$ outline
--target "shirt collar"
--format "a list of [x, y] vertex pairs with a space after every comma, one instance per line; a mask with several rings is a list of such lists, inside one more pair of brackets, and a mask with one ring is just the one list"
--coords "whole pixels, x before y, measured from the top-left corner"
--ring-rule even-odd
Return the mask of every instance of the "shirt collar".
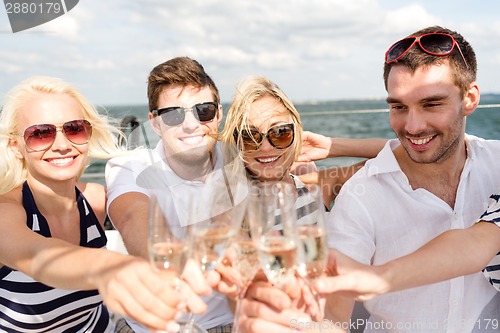
[[401, 169], [394, 155], [393, 150], [397, 148], [400, 144], [400, 141], [397, 139], [388, 140], [383, 148], [376, 157], [366, 162], [365, 166], [367, 174], [370, 177], [375, 175], [394, 172], [401, 171]]

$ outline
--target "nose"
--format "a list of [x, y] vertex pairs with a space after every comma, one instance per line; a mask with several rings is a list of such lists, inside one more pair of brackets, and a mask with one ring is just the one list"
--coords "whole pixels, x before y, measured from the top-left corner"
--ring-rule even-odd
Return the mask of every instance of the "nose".
[[185, 118], [182, 124], [182, 127], [185, 132], [192, 132], [197, 129], [200, 125], [199, 121], [198, 121], [193, 112], [193, 110], [189, 109], [190, 110], [186, 109], [185, 112]]
[[56, 132], [56, 136], [53, 143], [51, 147], [52, 150], [57, 150], [62, 151], [71, 150], [72, 146], [71, 142], [67, 139], [65, 135], [62, 131], [62, 129], [58, 128]]
[[410, 134], [416, 135], [424, 131], [426, 127], [426, 123], [425, 118], [422, 111], [418, 110], [410, 109], [408, 112], [405, 126], [405, 130]]
[[263, 151], [269, 151], [273, 149], [275, 148], [271, 145], [271, 144], [268, 138], [269, 137], [264, 137], [258, 150]]

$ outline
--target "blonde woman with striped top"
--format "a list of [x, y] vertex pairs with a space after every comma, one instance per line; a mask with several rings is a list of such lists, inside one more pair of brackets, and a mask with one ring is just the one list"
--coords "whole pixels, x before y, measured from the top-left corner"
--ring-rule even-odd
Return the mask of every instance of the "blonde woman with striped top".
[[[179, 298], [166, 281], [170, 278], [154, 271], [145, 260], [105, 250], [106, 238], [103, 228], [106, 198], [104, 187], [98, 184], [83, 183], [78, 180], [92, 158], [106, 158], [119, 152], [114, 135], [117, 131], [72, 87], [60, 80], [47, 77], [35, 77], [23, 82], [7, 93], [0, 118], [1, 129], [0, 144], [0, 269], [0, 331], [13, 332], [113, 332], [113, 325], [106, 307], [116, 313], [134, 318], [150, 328], [176, 330], [176, 324], [171, 320], [176, 316]], [[204, 310], [204, 304], [198, 297], [193, 297], [191, 308], [195, 311]]]

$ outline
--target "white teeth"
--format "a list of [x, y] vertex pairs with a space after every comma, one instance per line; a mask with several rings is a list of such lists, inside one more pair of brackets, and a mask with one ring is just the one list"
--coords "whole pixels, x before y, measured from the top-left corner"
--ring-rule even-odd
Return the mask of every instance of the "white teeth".
[[256, 158], [257, 161], [261, 163], [270, 163], [275, 161], [280, 157], [278, 156], [279, 157], [263, 158]]
[[73, 160], [73, 158], [72, 157], [68, 157], [69, 158], [53, 159], [49, 160], [49, 163], [54, 164], [60, 166], [68, 164], [72, 162]]
[[182, 138], [181, 140], [185, 143], [191, 145], [199, 144], [203, 140], [203, 136], [196, 136], [194, 137], [190, 137]]
[[428, 143], [431, 139], [431, 137], [427, 137], [429, 138], [419, 139], [418, 140], [410, 139], [410, 140], [413, 144], [420, 145]]

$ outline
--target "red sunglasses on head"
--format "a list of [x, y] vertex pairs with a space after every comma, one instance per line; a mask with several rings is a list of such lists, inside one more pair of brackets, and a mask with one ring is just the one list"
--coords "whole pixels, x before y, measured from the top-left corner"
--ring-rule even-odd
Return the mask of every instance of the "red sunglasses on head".
[[457, 48], [467, 68], [468, 68], [467, 62], [458, 44], [452, 35], [444, 33], [437, 33], [429, 33], [418, 36], [413, 36], [407, 37], [395, 43], [389, 48], [385, 54], [385, 62], [388, 64], [394, 63], [406, 55], [406, 54], [414, 45], [418, 44], [422, 50], [428, 54], [436, 56], [445, 56], [450, 54], [456, 46]]
[[24, 134], [14, 133], [11, 134], [23, 137], [26, 145], [29, 148], [33, 151], [42, 151], [51, 147], [55, 140], [57, 132], [60, 130], [72, 144], [80, 145], [87, 144], [92, 134], [92, 125], [86, 120], [72, 120], [61, 125], [47, 124], [41, 124], [33, 125], [25, 129]]

